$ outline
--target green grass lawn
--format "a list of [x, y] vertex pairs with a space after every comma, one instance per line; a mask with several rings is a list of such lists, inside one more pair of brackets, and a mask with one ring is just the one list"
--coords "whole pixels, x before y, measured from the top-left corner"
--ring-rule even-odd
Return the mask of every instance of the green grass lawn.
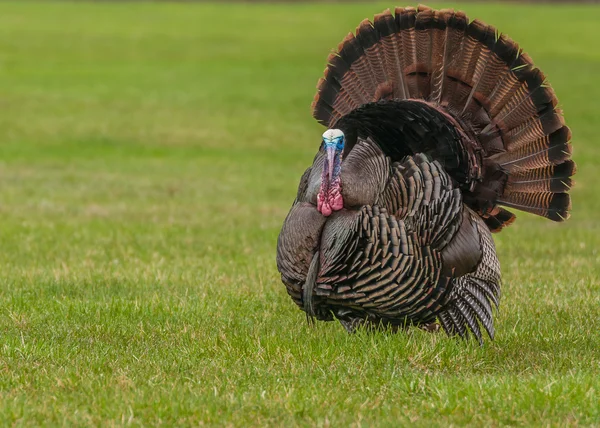
[[573, 6], [449, 4], [497, 26], [523, 45], [553, 83], [572, 131], [578, 170], [571, 221], [559, 225], [521, 213], [516, 224], [495, 238], [505, 281], [495, 340], [482, 347], [419, 331], [347, 335], [338, 323], [322, 323], [310, 328], [281, 285], [275, 263], [276, 235], [295, 195], [297, 182], [319, 146], [322, 128], [310, 117], [310, 103], [328, 53], [357, 22], [395, 4], [307, 5], [1, 2], [0, 11], [0, 425], [78, 424], [347, 425], [585, 425], [600, 424], [600, 208], [599, 178], [600, 70], [600, 6]]

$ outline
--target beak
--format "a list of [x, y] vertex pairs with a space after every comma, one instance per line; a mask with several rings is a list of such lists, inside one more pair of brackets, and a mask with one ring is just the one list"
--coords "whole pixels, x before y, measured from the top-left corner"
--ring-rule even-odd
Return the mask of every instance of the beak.
[[328, 173], [329, 177], [328, 178], [330, 183], [332, 180], [333, 170], [335, 157], [336, 153], [336, 147], [334, 146], [330, 146], [332, 147], [327, 147], [327, 151], [328, 169]]

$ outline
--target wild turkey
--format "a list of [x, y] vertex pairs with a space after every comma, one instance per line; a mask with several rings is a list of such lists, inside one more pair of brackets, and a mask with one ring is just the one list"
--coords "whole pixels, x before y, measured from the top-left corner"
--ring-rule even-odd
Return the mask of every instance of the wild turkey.
[[330, 57], [313, 103], [313, 116], [328, 129], [313, 163], [302, 176], [295, 200], [278, 238], [277, 265], [290, 297], [308, 316], [323, 320], [338, 319], [350, 331], [364, 322], [398, 327], [439, 323], [448, 334], [468, 337], [471, 333], [482, 343], [482, 325], [493, 340], [493, 309], [500, 299], [500, 271], [491, 232], [498, 232], [515, 221], [515, 215], [503, 207], [514, 208], [561, 222], [569, 217], [571, 176], [576, 172], [571, 156], [570, 133], [557, 106], [557, 98], [543, 75], [515, 42], [479, 20], [470, 22], [463, 12], [419, 8], [396, 8], [394, 17], [388, 10], [360, 23], [355, 34], [349, 33]]

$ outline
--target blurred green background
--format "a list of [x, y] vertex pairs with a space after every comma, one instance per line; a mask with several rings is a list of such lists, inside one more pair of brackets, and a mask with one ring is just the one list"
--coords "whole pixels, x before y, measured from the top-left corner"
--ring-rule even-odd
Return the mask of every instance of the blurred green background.
[[275, 4], [20, 2], [0, 2], [0, 420], [3, 425], [161, 425], [392, 425], [591, 425], [600, 423], [599, 211], [597, 122], [600, 111], [600, 89], [596, 80], [600, 70], [600, 6], [435, 3], [429, 6], [458, 8], [499, 28], [521, 44], [545, 72], [556, 91], [572, 131], [578, 168], [571, 221], [559, 225], [521, 213], [516, 224], [495, 237], [505, 281], [495, 340], [482, 347], [418, 331], [347, 335], [340, 325], [322, 323], [310, 329], [280, 283], [275, 264], [276, 238], [301, 176], [319, 146], [322, 129], [310, 116], [310, 104], [329, 51], [364, 18], [396, 5], [387, 3]]

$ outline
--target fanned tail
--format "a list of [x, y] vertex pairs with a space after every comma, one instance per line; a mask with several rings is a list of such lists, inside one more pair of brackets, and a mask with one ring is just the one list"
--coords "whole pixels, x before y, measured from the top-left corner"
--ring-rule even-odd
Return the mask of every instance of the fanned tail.
[[[573, 184], [572, 177], [576, 169], [571, 157], [570, 130], [565, 124], [555, 93], [543, 74], [515, 42], [489, 25], [477, 20], [470, 22], [464, 13], [451, 10], [434, 10], [425, 6], [396, 8], [394, 15], [388, 10], [376, 15], [373, 22], [366, 20], [360, 23], [355, 34], [349, 33], [328, 59], [328, 64], [313, 102], [313, 115], [319, 122], [332, 129], [344, 117], [359, 109], [367, 116], [370, 105], [405, 102], [409, 100], [422, 102], [444, 114], [467, 143], [455, 146], [452, 150], [468, 150], [467, 154], [456, 153], [461, 169], [478, 172], [461, 183], [467, 204], [482, 217], [491, 231], [498, 231], [514, 221], [515, 215], [500, 206], [517, 209], [558, 221], [568, 219], [571, 206], [568, 191]], [[394, 126], [388, 117], [381, 127]]]

